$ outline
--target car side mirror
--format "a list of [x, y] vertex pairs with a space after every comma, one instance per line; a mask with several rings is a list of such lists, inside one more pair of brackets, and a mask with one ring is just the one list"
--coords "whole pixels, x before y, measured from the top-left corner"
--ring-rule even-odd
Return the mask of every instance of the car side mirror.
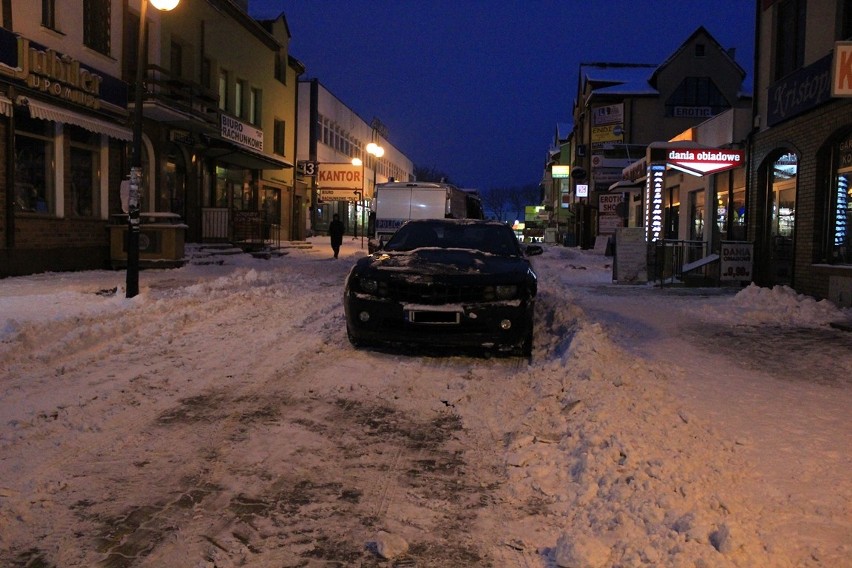
[[524, 252], [525, 256], [532, 256], [539, 255], [543, 254], [543, 247], [539, 245], [531, 244], [526, 246]]

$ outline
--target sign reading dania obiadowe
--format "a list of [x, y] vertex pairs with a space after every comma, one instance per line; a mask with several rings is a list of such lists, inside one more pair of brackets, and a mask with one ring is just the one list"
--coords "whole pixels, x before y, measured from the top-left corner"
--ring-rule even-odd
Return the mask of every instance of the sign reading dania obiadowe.
[[752, 278], [753, 260], [753, 244], [749, 242], [725, 241], [721, 241], [720, 268], [720, 280], [725, 281], [750, 281]]

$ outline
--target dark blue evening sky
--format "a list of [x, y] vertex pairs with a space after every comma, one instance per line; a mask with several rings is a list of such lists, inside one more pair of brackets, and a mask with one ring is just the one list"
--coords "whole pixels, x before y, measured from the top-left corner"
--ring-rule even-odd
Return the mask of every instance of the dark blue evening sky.
[[726, 49], [736, 48], [736, 61], [747, 73], [743, 89], [750, 91], [752, 87], [755, 0], [552, 0], [548, 1], [478, 0], [249, 0], [249, 13], [256, 18], [273, 18], [284, 12], [292, 35], [290, 52], [308, 68], [304, 78], [314, 78], [368, 122], [376, 116], [389, 128], [389, 140], [418, 165], [446, 172], [457, 185], [482, 189], [539, 183], [557, 123], [569, 123], [581, 62], [662, 63], [701, 25]]

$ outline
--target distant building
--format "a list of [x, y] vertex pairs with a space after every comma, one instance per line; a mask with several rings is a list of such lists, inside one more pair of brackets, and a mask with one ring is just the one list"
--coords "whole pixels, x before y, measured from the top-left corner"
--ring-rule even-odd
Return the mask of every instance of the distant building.
[[[820, 298], [828, 298], [841, 306], [852, 306], [852, 137], [852, 46], [852, 4], [835, 0], [763, 0], [758, 3], [757, 16], [754, 136], [750, 148], [747, 213], [749, 237], [756, 245], [756, 281], [762, 285], [788, 284], [800, 292]], [[843, 92], [832, 92], [832, 77], [847, 77]]]
[[[332, 93], [317, 78], [299, 82], [298, 160], [318, 165], [318, 173], [333, 166], [343, 171], [348, 167], [357, 169], [355, 173], [362, 176], [348, 185], [350, 197], [344, 199], [339, 195], [324, 199], [321, 192], [324, 188], [320, 175], [300, 176], [298, 182], [305, 185], [311, 196], [310, 231], [322, 233], [327, 230], [333, 214], [339, 214], [350, 234], [363, 235], [368, 222], [375, 184], [387, 182], [392, 178], [397, 181], [414, 181], [414, 163], [388, 141], [388, 131], [376, 117], [367, 122]], [[367, 146], [372, 142], [382, 147], [385, 153], [379, 158], [367, 153]], [[351, 166], [354, 158], [361, 160], [361, 166]]]
[[[549, 164], [570, 165], [570, 178], [563, 178], [558, 188], [550, 194], [550, 204], [568, 223], [563, 230], [574, 235], [572, 240], [582, 247], [591, 247], [598, 235], [612, 235], [617, 227], [627, 226], [630, 206], [613, 202], [610, 186], [621, 179], [623, 168], [645, 155], [647, 146], [656, 141], [666, 141], [687, 129], [731, 109], [750, 109], [751, 96], [741, 90], [745, 72], [734, 60], [733, 52], [724, 48], [701, 26], [662, 64], [589, 63], [580, 65], [576, 97], [573, 106], [573, 129], [569, 144], [560, 146], [559, 158]], [[678, 238], [677, 222], [681, 205], [679, 192], [670, 192], [665, 198], [667, 236]], [[633, 215], [643, 214], [632, 207]]]

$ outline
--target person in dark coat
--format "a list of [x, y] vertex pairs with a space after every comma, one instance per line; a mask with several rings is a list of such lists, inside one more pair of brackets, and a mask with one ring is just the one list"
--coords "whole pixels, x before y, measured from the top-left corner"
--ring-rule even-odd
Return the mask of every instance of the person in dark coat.
[[329, 233], [331, 240], [331, 245], [334, 254], [334, 258], [338, 258], [340, 248], [342, 244], [343, 237], [345, 230], [343, 223], [341, 222], [338, 214], [334, 214], [333, 219], [329, 226]]

